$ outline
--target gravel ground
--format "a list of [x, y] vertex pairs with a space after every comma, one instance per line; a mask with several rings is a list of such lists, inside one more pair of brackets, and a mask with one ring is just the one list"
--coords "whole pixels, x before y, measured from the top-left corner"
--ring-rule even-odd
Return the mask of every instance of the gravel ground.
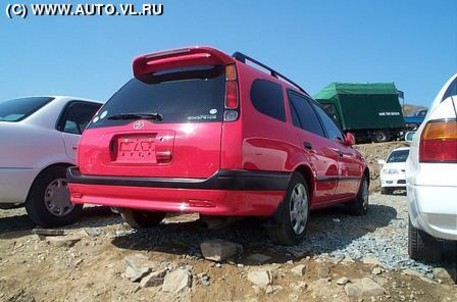
[[[33, 225], [22, 209], [0, 211], [0, 301], [20, 301], [24, 297], [29, 297], [23, 301], [93, 301], [138, 300], [173, 301], [215, 301], [261, 301], [265, 300], [284, 301], [300, 301], [300, 295], [305, 294], [312, 301], [353, 301], [345, 287], [336, 284], [337, 280], [348, 278], [356, 284], [360, 278], [370, 278], [383, 288], [385, 294], [377, 297], [377, 301], [452, 301], [457, 295], [457, 286], [453, 284], [457, 278], [456, 244], [449, 244], [444, 262], [437, 263], [419, 263], [409, 259], [407, 253], [407, 214], [406, 197], [402, 195], [383, 195], [371, 193], [368, 216], [358, 217], [349, 215], [342, 206], [312, 212], [305, 241], [298, 246], [288, 247], [274, 245], [269, 239], [260, 222], [254, 219], [241, 220], [221, 230], [207, 230], [197, 221], [198, 215], [169, 216], [158, 228], [136, 231], [125, 224], [119, 216], [102, 207], [85, 208], [82, 221], [63, 230], [69, 236], [79, 236], [78, 242], [70, 247], [50, 245], [33, 234]], [[184, 267], [191, 272], [195, 281], [185, 296], [167, 296], [158, 288], [140, 290], [137, 283], [133, 283], [124, 277], [125, 267], [124, 256], [141, 254], [160, 266], [175, 268]], [[222, 239], [241, 244], [244, 249], [244, 256], [220, 263], [203, 260], [199, 244], [210, 239]], [[246, 279], [247, 274], [254, 270], [263, 273], [271, 270], [275, 278], [272, 286], [266, 290], [251, 286]], [[254, 254], [259, 254], [270, 257], [265, 263], [251, 263], [248, 257]], [[300, 278], [290, 271], [298, 265], [306, 266], [306, 274]], [[436, 268], [442, 268], [450, 275], [442, 285]], [[371, 273], [378, 266], [378, 273]], [[408, 273], [407, 268], [417, 273]]]

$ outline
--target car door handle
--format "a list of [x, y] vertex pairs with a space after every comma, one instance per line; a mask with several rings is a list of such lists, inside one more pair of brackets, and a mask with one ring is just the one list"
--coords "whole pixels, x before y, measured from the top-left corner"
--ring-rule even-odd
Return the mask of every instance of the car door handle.
[[73, 150], [77, 150], [77, 146], [72, 146], [72, 148]]
[[303, 145], [305, 149], [309, 150], [313, 150], [312, 144], [308, 142], [304, 142]]
[[338, 153], [339, 156], [342, 157], [344, 156], [343, 151], [342, 153], [339, 149], [335, 148], [328, 148], [331, 150], [337, 153]]

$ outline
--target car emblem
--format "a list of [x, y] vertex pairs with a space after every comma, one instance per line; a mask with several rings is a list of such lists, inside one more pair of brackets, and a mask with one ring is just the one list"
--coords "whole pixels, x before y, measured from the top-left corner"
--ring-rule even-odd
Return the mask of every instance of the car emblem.
[[133, 128], [134, 129], [138, 129], [136, 130], [141, 129], [144, 127], [144, 122], [142, 121], [138, 121], [134, 123]]

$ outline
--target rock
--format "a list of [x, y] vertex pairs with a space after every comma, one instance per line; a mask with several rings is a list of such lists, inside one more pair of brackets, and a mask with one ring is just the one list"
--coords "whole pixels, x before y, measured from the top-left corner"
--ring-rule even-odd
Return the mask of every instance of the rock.
[[402, 274], [412, 276], [419, 277], [419, 278], [424, 276], [425, 275], [417, 271], [410, 269], [404, 269], [402, 272]]
[[432, 284], [438, 284], [438, 283], [426, 277], [420, 277], [421, 280], [427, 283]]
[[147, 275], [143, 278], [141, 280], [140, 285], [142, 288], [149, 287], [154, 287], [159, 286], [163, 284], [165, 275], [167, 274], [167, 270], [165, 269], [160, 269], [162, 270], [155, 271]]
[[247, 257], [246, 260], [251, 263], [258, 264], [263, 264], [267, 262], [267, 261], [271, 259], [271, 257], [270, 256], [258, 253], [254, 253], [256, 254], [252, 254]]
[[85, 228], [84, 231], [87, 235], [87, 236], [92, 237], [98, 237], [104, 235], [105, 235], [105, 231], [101, 228]]
[[151, 267], [153, 267], [153, 263], [145, 256], [141, 254], [136, 254], [132, 255], [127, 255], [124, 259], [126, 266], [125, 277], [134, 282], [138, 282], [145, 276], [151, 272]]
[[365, 297], [373, 297], [378, 296], [384, 294], [384, 290], [381, 286], [371, 279], [369, 278], [364, 278], [361, 280], [362, 290], [362, 296]]
[[211, 261], [220, 262], [237, 254], [238, 253], [242, 253], [242, 246], [238, 244], [232, 242], [216, 239], [217, 240], [212, 240], [201, 243], [200, 247], [204, 258]]
[[129, 266], [127, 266], [125, 273], [125, 277], [129, 279], [130, 281], [134, 282], [138, 282], [145, 276], [151, 272], [151, 268], [147, 267], [137, 268], [133, 268]]
[[339, 285], [344, 285], [348, 283], [349, 282], [351, 281], [346, 277], [342, 277], [340, 278], [335, 282]]
[[436, 279], [444, 281], [448, 281], [453, 279], [452, 278], [448, 271], [446, 269], [439, 267], [434, 269], [433, 268], [433, 273]]
[[380, 268], [378, 267], [374, 267], [376, 268], [373, 268], [372, 273], [374, 275], [379, 275], [384, 271]]
[[303, 291], [307, 289], [308, 284], [304, 281], [299, 281], [299, 282], [291, 284], [290, 286], [293, 290], [298, 291]]
[[46, 236], [62, 236], [66, 235], [66, 234], [65, 230], [59, 229], [52, 229], [40, 228], [36, 228], [32, 230], [32, 233], [39, 235]]
[[118, 230], [116, 231], [114, 236], [117, 237], [122, 237], [129, 236], [137, 232], [136, 231], [135, 229], [130, 229], [132, 230]]
[[322, 263], [321, 264], [317, 264], [317, 275], [319, 279], [326, 278], [328, 277], [330, 272], [330, 268], [326, 265]]
[[54, 237], [50, 237], [46, 239], [47, 243], [55, 247], [66, 247], [68, 248], [74, 246], [77, 242], [81, 240], [81, 237], [77, 236], [58, 236]]
[[302, 265], [298, 265], [291, 269], [291, 272], [299, 276], [303, 276], [304, 275], [306, 270], [306, 266], [301, 264]]
[[166, 273], [162, 287], [162, 292], [175, 293], [182, 293], [187, 291], [191, 285], [192, 280], [192, 276], [191, 272], [187, 269], [183, 268], [179, 268], [167, 274]]
[[379, 259], [368, 257], [364, 257], [362, 260], [363, 263], [374, 267], [374, 266], [378, 266], [384, 268], [386, 267], [378, 260]]
[[265, 287], [271, 284], [272, 282], [272, 275], [271, 271], [267, 270], [260, 270], [256, 271], [253, 271], [248, 273], [247, 277], [249, 281], [258, 286]]
[[362, 289], [358, 286], [354, 284], [349, 283], [347, 284], [346, 284], [344, 288], [347, 296], [349, 297], [356, 298], [361, 296], [362, 294]]
[[198, 275], [199, 278], [202, 285], [204, 286], [208, 286], [210, 285], [209, 281], [210, 277], [206, 274], [208, 273], [202, 273]]
[[268, 285], [265, 291], [265, 294], [272, 294], [280, 290], [282, 290], [282, 287], [278, 285], [276, 286], [272, 285]]

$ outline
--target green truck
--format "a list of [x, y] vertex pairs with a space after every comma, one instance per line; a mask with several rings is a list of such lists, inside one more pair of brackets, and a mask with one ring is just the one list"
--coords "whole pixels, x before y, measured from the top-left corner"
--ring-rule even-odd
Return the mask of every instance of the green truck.
[[399, 100], [399, 92], [393, 83], [371, 83], [367, 84], [345, 83], [335, 83], [330, 84], [319, 91], [314, 97], [324, 108], [339, 124], [344, 132], [351, 132], [355, 137], [357, 142], [382, 142], [399, 139], [402, 135], [404, 130], [404, 121], [402, 111]]

